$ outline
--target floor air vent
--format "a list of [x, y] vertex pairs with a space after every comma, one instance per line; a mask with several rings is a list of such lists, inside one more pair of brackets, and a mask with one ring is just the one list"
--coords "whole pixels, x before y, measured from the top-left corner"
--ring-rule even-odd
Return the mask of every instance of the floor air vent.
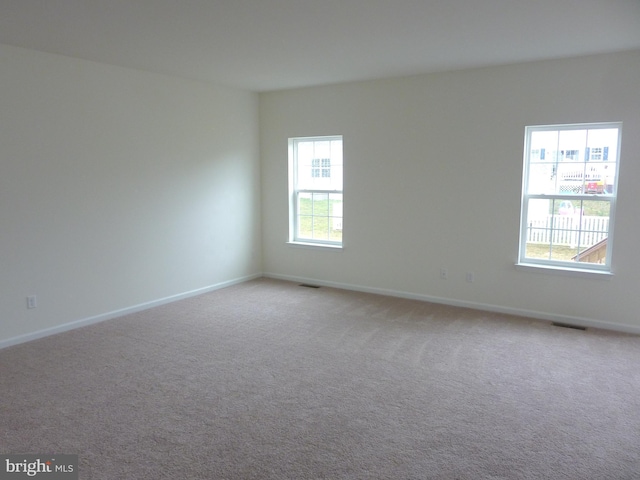
[[321, 287], [317, 285], [305, 284], [301, 284], [298, 286], [310, 288], [314, 288], [316, 289]]
[[574, 329], [579, 330], [586, 330], [586, 327], [579, 326], [575, 325], [561, 323], [553, 322], [552, 325], [558, 327]]

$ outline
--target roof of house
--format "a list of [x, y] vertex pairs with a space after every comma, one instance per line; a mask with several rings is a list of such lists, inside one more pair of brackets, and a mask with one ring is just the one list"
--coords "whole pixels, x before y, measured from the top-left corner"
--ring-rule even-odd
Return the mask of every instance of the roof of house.
[[[604, 239], [596, 243], [585, 250], [576, 255], [572, 257], [572, 260], [576, 260], [580, 261], [580, 259], [587, 257], [597, 252], [602, 250], [606, 250], [608, 237], [605, 237]], [[604, 255], [601, 256], [604, 257]]]

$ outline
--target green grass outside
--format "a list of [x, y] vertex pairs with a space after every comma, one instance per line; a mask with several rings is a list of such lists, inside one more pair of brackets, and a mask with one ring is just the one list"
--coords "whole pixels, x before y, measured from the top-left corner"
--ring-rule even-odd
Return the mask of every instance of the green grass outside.
[[342, 242], [342, 230], [336, 230], [333, 228], [334, 218], [342, 218], [335, 213], [337, 213], [335, 206], [342, 203], [341, 195], [334, 194], [330, 195], [326, 194], [314, 194], [313, 201], [310, 195], [304, 197], [302, 193], [299, 198], [298, 235], [299, 238], [317, 240]]
[[[571, 257], [578, 254], [578, 249], [559, 245], [554, 245], [551, 254], [551, 259], [556, 260], [560, 260], [571, 261]], [[545, 244], [531, 243], [527, 243], [527, 258], [542, 258], [548, 260], [549, 258], [549, 245]]]
[[[577, 201], [573, 201], [572, 203], [575, 208], [581, 208], [582, 206], [583, 215], [588, 216], [602, 216], [606, 217], [610, 216], [610, 202], [606, 201], [596, 201], [586, 200], [581, 204]], [[559, 214], [559, 208], [561, 201], [556, 199], [554, 210], [554, 214]]]
[[538, 244], [528, 243], [526, 246], [526, 258], [549, 259], [563, 261], [572, 261], [573, 256], [577, 255], [578, 251], [577, 247], [573, 247], [554, 245], [550, 255], [550, 246], [547, 244]]

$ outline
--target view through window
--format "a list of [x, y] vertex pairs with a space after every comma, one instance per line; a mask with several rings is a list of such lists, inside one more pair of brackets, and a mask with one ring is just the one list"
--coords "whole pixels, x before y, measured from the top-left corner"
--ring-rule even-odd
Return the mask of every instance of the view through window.
[[600, 123], [595, 124], [561, 125], [527, 127], [525, 134], [524, 170], [520, 240], [520, 263], [537, 264], [575, 269], [598, 270], [610, 271], [618, 175], [621, 123]]
[[294, 138], [289, 140], [290, 214], [290, 231], [289, 240], [294, 242], [342, 246], [343, 216], [343, 153], [341, 136]]

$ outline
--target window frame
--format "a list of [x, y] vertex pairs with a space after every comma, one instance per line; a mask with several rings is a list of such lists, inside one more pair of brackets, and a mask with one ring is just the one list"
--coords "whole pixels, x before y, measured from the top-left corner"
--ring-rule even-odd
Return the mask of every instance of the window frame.
[[[343, 181], [340, 189], [321, 189], [299, 188], [297, 183], [299, 166], [298, 157], [298, 144], [305, 142], [344, 141], [342, 135], [327, 135], [322, 136], [293, 137], [288, 139], [288, 156], [289, 162], [288, 166], [289, 188], [289, 230], [287, 243], [297, 245], [338, 249], [342, 249], [344, 238], [336, 240], [302, 237], [298, 235], [299, 225], [298, 199], [300, 194], [322, 194], [331, 195], [340, 194], [344, 206], [344, 188]], [[336, 164], [332, 161], [332, 157], [320, 157], [312, 160], [310, 177], [319, 180], [330, 179], [335, 175], [336, 169], [340, 169], [340, 175], [343, 180], [344, 166], [344, 146], [342, 152], [342, 164]], [[340, 225], [343, 225], [344, 213], [340, 219]], [[334, 216], [328, 215], [329, 221], [333, 220]]]
[[[525, 139], [523, 157], [523, 173], [522, 178], [519, 246], [517, 266], [528, 267], [535, 267], [558, 271], [606, 274], [612, 274], [613, 243], [615, 228], [615, 217], [620, 169], [622, 122], [601, 122], [597, 123], [585, 123], [529, 126], [525, 127]], [[617, 129], [616, 157], [610, 163], [615, 165], [615, 169], [612, 192], [590, 193], [583, 191], [579, 193], [529, 193], [529, 186], [531, 161], [535, 153], [532, 149], [532, 133], [537, 132], [555, 132], [578, 130], [596, 130], [599, 129]], [[592, 263], [576, 261], [526, 257], [529, 222], [529, 201], [537, 199], [542, 199], [560, 202], [567, 201], [582, 205], [583, 201], [604, 201], [609, 203], [609, 218], [605, 259], [605, 263]], [[610, 160], [606, 158], [593, 160], [587, 139], [585, 143], [586, 155], [581, 163], [587, 164], [593, 161], [601, 163]], [[587, 174], [585, 166], [582, 184], [584, 188], [587, 184]], [[577, 234], [582, 235], [586, 231], [580, 227]], [[558, 173], [556, 169], [558, 161], [553, 169], [554, 175]], [[550, 157], [554, 152], [548, 152]], [[554, 245], [552, 240], [549, 245]], [[587, 247], [583, 252], [591, 248]], [[570, 150], [573, 156], [574, 151]], [[556, 151], [556, 155], [561, 152]]]

